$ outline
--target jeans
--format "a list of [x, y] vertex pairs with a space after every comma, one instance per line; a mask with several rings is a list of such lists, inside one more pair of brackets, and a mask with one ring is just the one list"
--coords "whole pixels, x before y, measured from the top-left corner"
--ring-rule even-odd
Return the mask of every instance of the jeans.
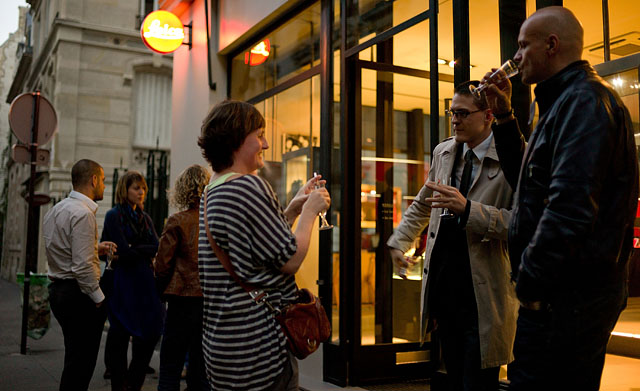
[[168, 307], [160, 354], [160, 367], [158, 391], [179, 391], [181, 373], [184, 365], [187, 351], [189, 355], [189, 363], [187, 373], [187, 386], [190, 391], [209, 390], [204, 367], [202, 351], [202, 323], [203, 297], [185, 297], [173, 296], [168, 299]]
[[[139, 391], [142, 387], [146, 374], [146, 370], [153, 354], [154, 349], [160, 337], [145, 339], [132, 335], [112, 316], [110, 320], [110, 325], [105, 348], [108, 352], [104, 357], [109, 361], [104, 364], [111, 370], [111, 387], [112, 391], [122, 391], [126, 390]], [[128, 360], [127, 355], [130, 338], [132, 342], [132, 357], [131, 362], [127, 369], [127, 364]]]
[[438, 319], [437, 335], [441, 343], [443, 359], [447, 373], [448, 391], [497, 391], [499, 383], [499, 367], [495, 367], [482, 369], [481, 362], [477, 311], [472, 308], [459, 307], [456, 311]]
[[626, 295], [621, 287], [615, 287], [611, 289], [584, 291], [575, 291], [566, 293], [547, 308], [537, 311], [520, 307], [514, 349], [515, 361], [508, 366], [508, 375], [510, 382], [510, 390], [516, 391], [551, 390], [571, 389], [583, 391], [599, 391], [607, 344], [612, 330], [626, 302]]
[[65, 349], [64, 365], [59, 388], [60, 391], [83, 391], [87, 390], [95, 368], [103, 329], [106, 318], [106, 305], [101, 305], [98, 309], [94, 302], [80, 290], [76, 280], [70, 279], [68, 280], [59, 280], [52, 282], [49, 286], [50, 302], [52, 311], [61, 326], [63, 332]]

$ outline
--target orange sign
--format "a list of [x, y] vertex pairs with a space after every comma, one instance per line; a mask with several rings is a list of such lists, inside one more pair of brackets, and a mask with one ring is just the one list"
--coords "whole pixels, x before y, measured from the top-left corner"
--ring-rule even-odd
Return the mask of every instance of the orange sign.
[[266, 61], [270, 53], [270, 43], [269, 39], [265, 39], [255, 46], [248, 52], [245, 52], [245, 64], [252, 66], [260, 65]]
[[172, 13], [162, 10], [151, 12], [144, 20], [141, 27], [141, 34], [143, 41], [147, 47], [156, 52], [163, 54], [171, 53], [176, 50], [182, 45], [184, 38], [184, 26], [178, 17]]

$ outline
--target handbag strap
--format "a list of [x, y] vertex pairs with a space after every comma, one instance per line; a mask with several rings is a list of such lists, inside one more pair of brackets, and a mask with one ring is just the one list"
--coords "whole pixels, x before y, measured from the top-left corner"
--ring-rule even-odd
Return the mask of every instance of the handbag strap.
[[241, 280], [239, 276], [236, 273], [230, 261], [227, 253], [218, 246], [211, 233], [207, 216], [208, 212], [207, 205], [208, 191], [205, 190], [203, 195], [204, 199], [204, 222], [206, 234], [211, 247], [225, 269], [235, 281], [235, 282], [245, 290], [256, 303], [260, 304], [264, 304], [274, 313], [278, 314], [281, 311], [272, 306], [270, 302], [265, 299], [269, 296], [265, 291], [258, 289], [251, 285]]

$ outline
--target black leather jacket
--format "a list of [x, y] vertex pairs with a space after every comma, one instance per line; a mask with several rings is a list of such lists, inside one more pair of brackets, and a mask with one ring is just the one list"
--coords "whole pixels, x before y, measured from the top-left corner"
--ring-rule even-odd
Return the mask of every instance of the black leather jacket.
[[595, 71], [585, 60], [570, 65], [535, 88], [536, 99], [539, 106], [540, 119], [525, 151], [525, 142], [515, 120], [493, 127], [497, 151], [504, 173], [512, 187], [519, 186], [509, 232], [509, 249], [513, 272], [518, 271], [516, 291], [521, 301], [541, 301], [552, 303], [555, 296], [569, 290], [582, 292], [615, 286], [625, 289], [626, 266], [632, 246], [633, 225], [638, 201], [638, 163], [631, 119], [619, 96]]

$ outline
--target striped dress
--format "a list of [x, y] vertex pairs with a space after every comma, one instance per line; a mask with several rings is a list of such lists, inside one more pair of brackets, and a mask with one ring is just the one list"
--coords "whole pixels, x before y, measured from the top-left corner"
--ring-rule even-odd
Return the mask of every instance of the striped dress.
[[[245, 290], [238, 285], [220, 263], [209, 244], [204, 225], [204, 206], [201, 201], [198, 256], [200, 281], [204, 297], [203, 326], [203, 351], [208, 379], [213, 390], [263, 390], [269, 387], [283, 371], [288, 356], [285, 337], [276, 321], [265, 307], [254, 302]], [[279, 306], [281, 302], [293, 299], [297, 290], [294, 276], [282, 274], [279, 270], [297, 251], [296, 241], [273, 190], [266, 181], [256, 175], [245, 175], [214, 187], [208, 186], [205, 192], [207, 199], [207, 223], [216, 242], [227, 253], [235, 271], [241, 279], [266, 291], [272, 304]]]

